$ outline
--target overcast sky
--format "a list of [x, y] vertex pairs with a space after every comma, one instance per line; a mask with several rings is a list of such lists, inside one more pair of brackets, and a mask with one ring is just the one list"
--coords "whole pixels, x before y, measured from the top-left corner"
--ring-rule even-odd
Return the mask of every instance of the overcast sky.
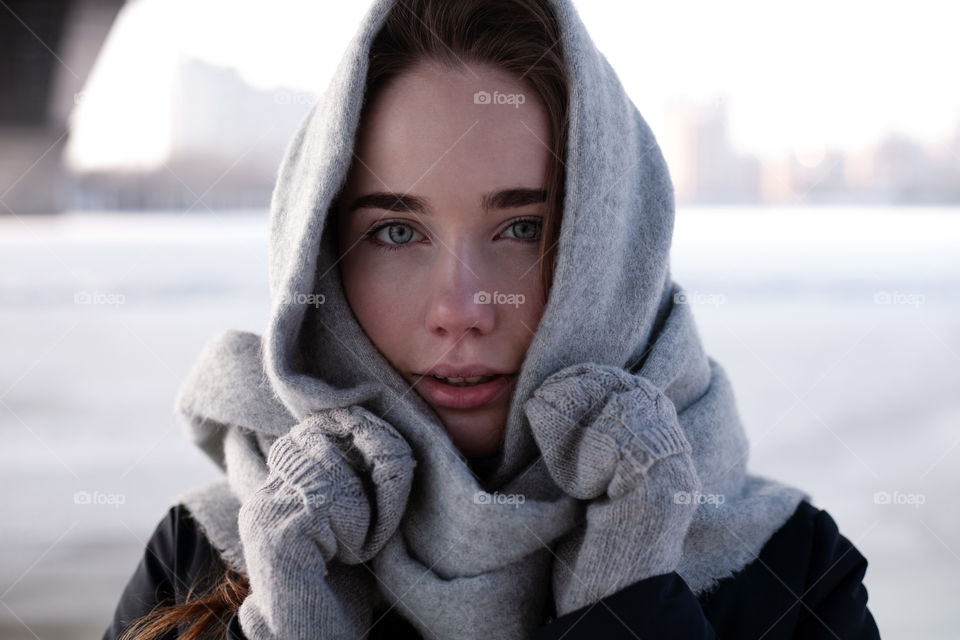
[[[917, 0], [910, 3], [851, 0], [807, 0], [794, 4], [757, 0], [641, 2], [634, 0], [591, 0], [575, 2], [594, 40], [613, 65], [641, 112], [658, 135], [667, 101], [672, 95], [708, 99], [723, 95], [727, 103], [733, 142], [744, 151], [764, 154], [827, 146], [851, 149], [870, 144], [888, 131], [897, 131], [931, 144], [953, 134], [960, 121], [960, 82], [956, 81], [960, 44], [956, 31], [960, 12], [952, 2]], [[190, 56], [237, 69], [248, 82], [262, 88], [284, 87], [321, 92], [368, 5], [366, 1], [273, 0], [269, 3], [240, 0], [131, 0], [119, 15], [72, 120], [72, 138], [67, 154], [74, 166], [149, 165], [166, 153], [171, 86], [178, 55]]]

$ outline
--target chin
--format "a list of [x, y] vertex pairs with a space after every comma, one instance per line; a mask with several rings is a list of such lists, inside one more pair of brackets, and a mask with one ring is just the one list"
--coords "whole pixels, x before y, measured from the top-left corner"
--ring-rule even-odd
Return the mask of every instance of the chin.
[[459, 451], [467, 458], [476, 459], [480, 459], [492, 457], [500, 451], [500, 444], [498, 443], [494, 445], [490, 445], [474, 448], [458, 446]]
[[477, 432], [474, 428], [467, 426], [450, 428], [449, 424], [445, 425], [449, 436], [459, 451], [464, 455], [471, 458], [478, 458], [491, 456], [499, 451], [501, 447], [502, 430], [495, 430], [485, 429], [481, 432]]

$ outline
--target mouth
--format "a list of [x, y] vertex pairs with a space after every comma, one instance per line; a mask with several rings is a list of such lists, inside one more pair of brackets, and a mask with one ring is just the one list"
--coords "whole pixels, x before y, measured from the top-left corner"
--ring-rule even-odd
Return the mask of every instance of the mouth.
[[453, 377], [455, 378], [441, 376], [434, 374], [428, 374], [435, 379], [451, 386], [461, 387], [472, 386], [485, 383], [497, 378], [505, 374], [496, 374], [483, 376], [467, 377]]
[[414, 387], [433, 405], [453, 409], [476, 409], [494, 403], [510, 388], [517, 377], [516, 373], [498, 374], [465, 378], [447, 378], [431, 374], [419, 374]]

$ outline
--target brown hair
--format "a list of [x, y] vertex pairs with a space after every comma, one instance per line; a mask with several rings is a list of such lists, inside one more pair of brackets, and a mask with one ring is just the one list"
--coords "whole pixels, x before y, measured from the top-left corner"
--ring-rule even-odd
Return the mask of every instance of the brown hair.
[[547, 199], [542, 223], [539, 262], [543, 296], [545, 302], [552, 283], [564, 190], [564, 165], [567, 125], [568, 84], [558, 26], [546, 2], [535, 0], [481, 0], [446, 2], [434, 0], [403, 0], [392, 9], [381, 32], [371, 47], [365, 106], [369, 105], [377, 92], [391, 80], [425, 58], [452, 69], [468, 64], [493, 64], [513, 74], [533, 87], [546, 109], [551, 135], [550, 147], [551, 157], [546, 178]]
[[150, 612], [137, 620], [122, 633], [118, 640], [142, 640], [160, 638], [180, 625], [185, 625], [185, 629], [179, 637], [188, 640], [196, 640], [210, 630], [217, 637], [224, 637], [229, 620], [249, 593], [249, 582], [245, 576], [226, 567], [223, 573], [217, 571], [226, 566], [215, 557], [205, 573], [198, 577], [189, 588], [182, 604], [167, 604], [162, 601], [157, 603]]
[[[551, 131], [551, 159], [547, 176], [547, 198], [540, 242], [540, 276], [546, 301], [552, 282], [564, 189], [564, 164], [567, 129], [568, 79], [563, 62], [559, 28], [546, 0], [401, 0], [392, 7], [383, 26], [371, 46], [365, 101], [365, 106], [387, 82], [424, 59], [430, 59], [452, 68], [471, 63], [498, 65], [529, 83], [534, 88], [546, 109]], [[146, 640], [159, 637], [179, 625], [186, 625], [183, 638], [194, 639], [208, 632], [223, 638], [226, 624], [249, 593], [248, 578], [228, 568], [204, 586], [202, 579], [192, 586], [182, 604], [165, 605], [161, 602], [125, 632], [120, 640]]]

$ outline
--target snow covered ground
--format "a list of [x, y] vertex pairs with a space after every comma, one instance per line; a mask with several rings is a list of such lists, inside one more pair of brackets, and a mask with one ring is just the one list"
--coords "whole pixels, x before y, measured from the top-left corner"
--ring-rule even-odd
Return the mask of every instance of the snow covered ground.
[[[955, 601], [960, 592], [960, 517], [954, 492], [960, 487], [960, 208], [682, 208], [675, 227], [672, 274], [688, 292], [707, 352], [725, 367], [732, 380], [751, 445], [751, 470], [805, 488], [871, 562], [865, 579], [871, 608], [885, 638], [954, 638]], [[203, 343], [223, 327], [262, 332], [267, 317], [266, 214], [76, 214], [0, 220], [0, 511], [0, 638], [99, 637], [149, 535], [179, 492], [216, 477], [217, 469], [188, 443], [172, 413], [174, 395]]]

